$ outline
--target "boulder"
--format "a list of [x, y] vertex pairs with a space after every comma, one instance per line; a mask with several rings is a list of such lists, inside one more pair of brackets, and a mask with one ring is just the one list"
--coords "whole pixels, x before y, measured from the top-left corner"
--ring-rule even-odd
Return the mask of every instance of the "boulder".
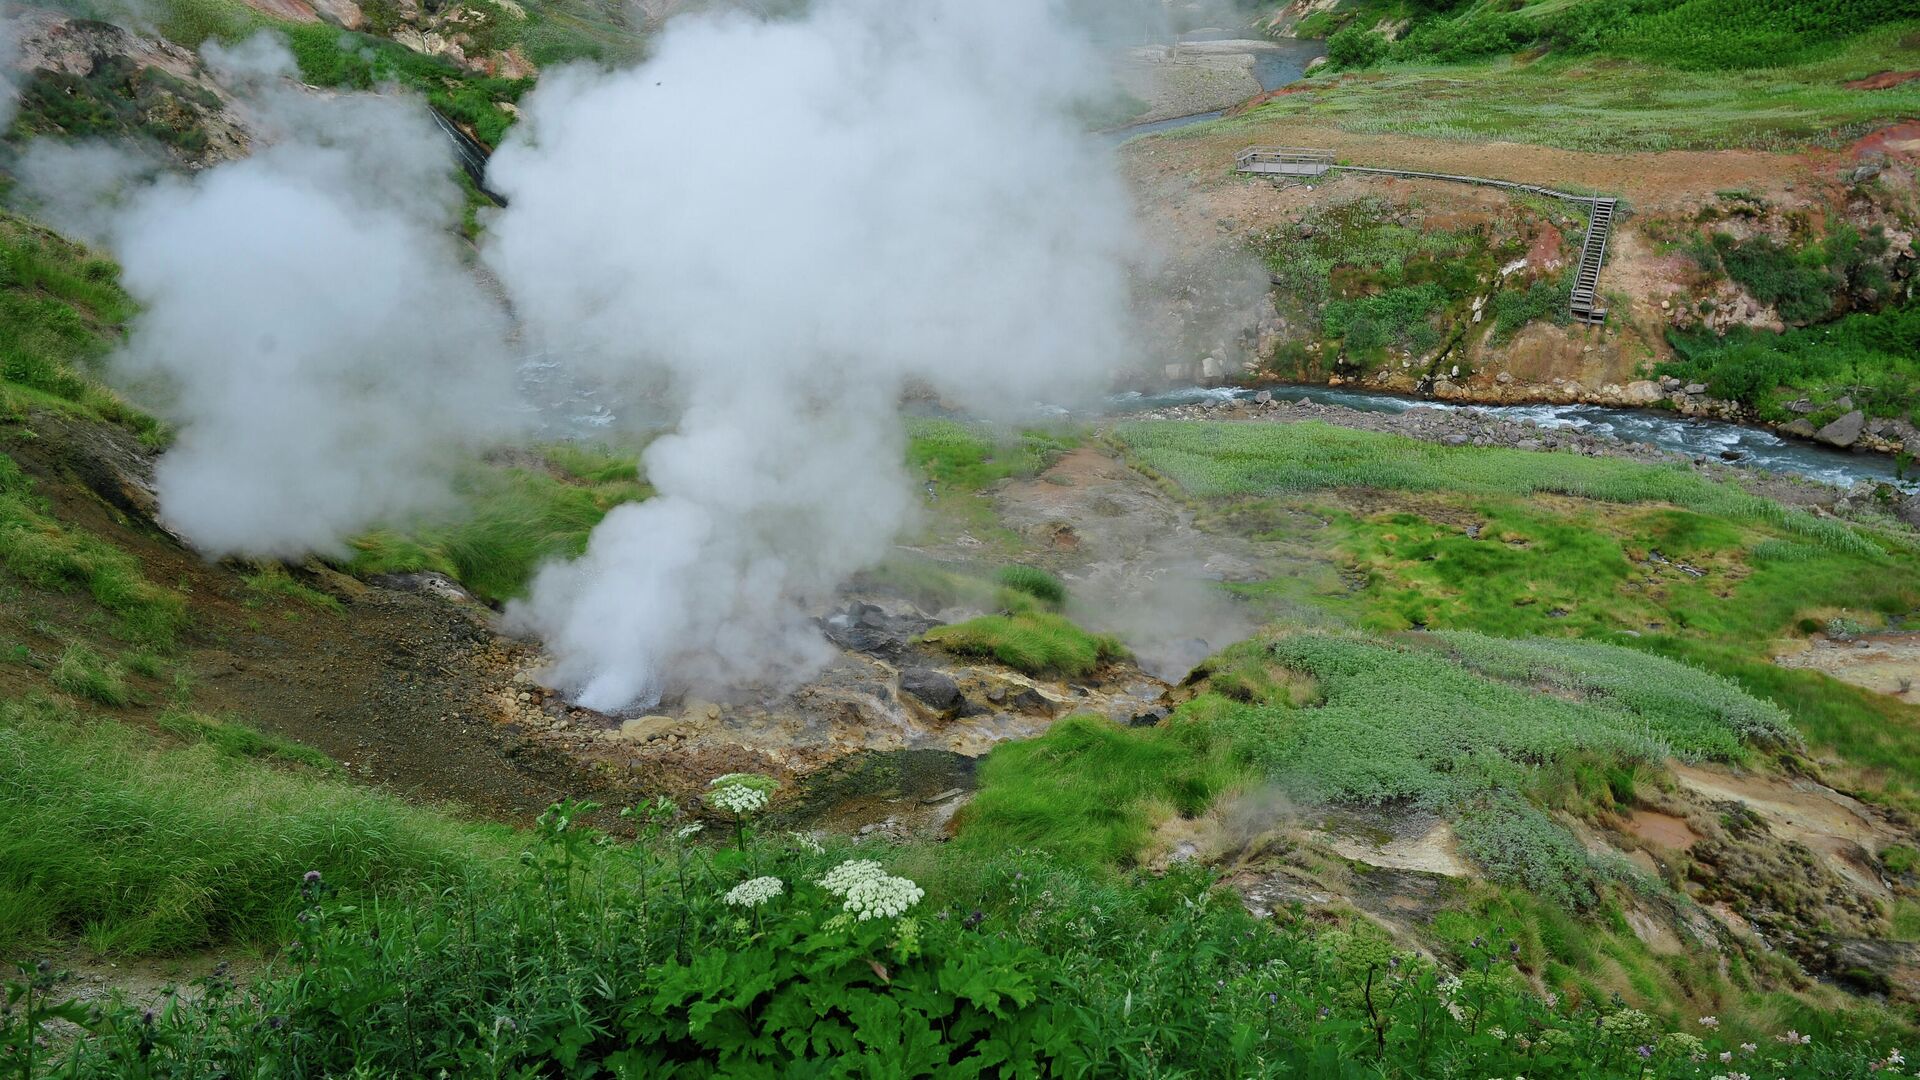
[[1688, 395], [1695, 395], [1704, 394], [1707, 390], [1707, 384], [1695, 382], [1687, 384], [1684, 388], [1682, 392]]
[[1206, 356], [1201, 363], [1201, 373], [1203, 379], [1216, 379], [1224, 377], [1225, 373], [1224, 365], [1213, 356]]
[[914, 698], [937, 712], [948, 713], [958, 710], [966, 701], [955, 680], [943, 673], [929, 668], [909, 668], [901, 673], [899, 689], [902, 695]]
[[1815, 436], [1816, 430], [1808, 420], [1800, 418], [1781, 426], [1779, 430], [1783, 433], [1802, 438], [1810, 439]]
[[1626, 404], [1638, 406], [1650, 405], [1658, 401], [1663, 395], [1658, 385], [1651, 380], [1635, 380], [1626, 384], [1621, 394], [1621, 400]]
[[1270, 403], [1273, 399], [1272, 393], [1267, 390], [1260, 390], [1254, 396], [1254, 403], [1264, 405]]
[[1859, 440], [1865, 425], [1865, 414], [1857, 409], [1842, 416], [1821, 428], [1814, 435], [1815, 440], [1837, 447], [1845, 448], [1850, 447]]
[[638, 742], [646, 742], [663, 737], [682, 725], [680, 718], [662, 715], [650, 715], [640, 717], [630, 718], [622, 722], [618, 735], [623, 740]]

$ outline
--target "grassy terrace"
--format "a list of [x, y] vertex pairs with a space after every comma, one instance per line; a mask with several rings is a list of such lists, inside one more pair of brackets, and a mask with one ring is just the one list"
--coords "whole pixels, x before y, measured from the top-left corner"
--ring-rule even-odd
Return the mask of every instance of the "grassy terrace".
[[1314, 79], [1308, 91], [1281, 96], [1241, 117], [1184, 129], [1165, 138], [1244, 131], [1251, 139], [1273, 120], [1294, 120], [1331, 125], [1357, 133], [1389, 133], [1464, 141], [1502, 140], [1588, 151], [1634, 151], [1837, 147], [1898, 117], [1920, 117], [1920, 82], [1880, 90], [1849, 90], [1841, 84], [1885, 71], [1920, 68], [1920, 23], [1903, 23], [1857, 36], [1831, 56], [1795, 66], [1734, 71], [1696, 71], [1626, 57], [1550, 55], [1531, 62], [1507, 57], [1454, 64], [1418, 62]]

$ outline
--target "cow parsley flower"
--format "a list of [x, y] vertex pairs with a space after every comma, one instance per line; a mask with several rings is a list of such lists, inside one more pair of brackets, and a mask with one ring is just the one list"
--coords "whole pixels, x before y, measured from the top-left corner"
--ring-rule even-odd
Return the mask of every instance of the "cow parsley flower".
[[702, 831], [704, 827], [703, 823], [695, 822], [678, 829], [675, 833], [675, 837], [681, 840], [685, 840], [690, 838]]
[[737, 816], [746, 816], [764, 809], [777, 785], [770, 778], [750, 773], [736, 773], [720, 776], [711, 781], [705, 799], [709, 805]]
[[884, 868], [879, 862], [871, 860], [846, 860], [831, 870], [817, 882], [820, 887], [832, 894], [844, 898], [855, 885], [880, 879], [888, 876]]
[[890, 875], [878, 862], [871, 860], [849, 860], [837, 866], [818, 882], [821, 888], [844, 899], [843, 910], [854, 915], [861, 921], [899, 916], [919, 902], [924, 896], [924, 891], [909, 879]]
[[778, 877], [764, 876], [747, 880], [729, 890], [723, 897], [724, 902], [731, 906], [755, 908], [784, 893], [784, 885]]
[[1719, 1022], [1716, 1016], [1709, 1015], [1698, 1017], [1698, 1023], [1702, 1026], [1709, 1029], [1714, 1029], [1719, 1027]]

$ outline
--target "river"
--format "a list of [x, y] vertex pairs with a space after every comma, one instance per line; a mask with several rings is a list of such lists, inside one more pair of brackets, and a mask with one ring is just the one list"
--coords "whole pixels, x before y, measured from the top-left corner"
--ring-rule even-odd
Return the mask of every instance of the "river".
[[[1886, 483], [1910, 492], [1920, 492], [1920, 480], [1898, 478], [1893, 459], [1880, 453], [1853, 453], [1778, 435], [1765, 429], [1714, 420], [1687, 418], [1670, 412], [1591, 405], [1479, 405], [1434, 401], [1397, 395], [1314, 386], [1265, 387], [1278, 400], [1310, 400], [1367, 412], [1400, 413], [1416, 408], [1475, 410], [1500, 418], [1656, 446], [1661, 449], [1698, 458], [1707, 458], [1777, 473], [1797, 475], [1839, 486]], [[1150, 394], [1130, 393], [1113, 396], [1106, 405], [1109, 412], [1132, 412], [1219, 399], [1252, 398], [1256, 389], [1195, 386]]]
[[[1308, 65], [1325, 54], [1324, 42], [1313, 40], [1280, 39], [1272, 41], [1248, 41], [1248, 51], [1254, 58], [1252, 73], [1264, 92], [1275, 90], [1302, 77]], [[1174, 129], [1220, 118], [1226, 110], [1205, 112], [1114, 129], [1105, 134], [1117, 143], [1141, 136]], [[1231, 32], [1199, 32], [1182, 37], [1182, 41], [1208, 41], [1241, 40], [1243, 34]]]

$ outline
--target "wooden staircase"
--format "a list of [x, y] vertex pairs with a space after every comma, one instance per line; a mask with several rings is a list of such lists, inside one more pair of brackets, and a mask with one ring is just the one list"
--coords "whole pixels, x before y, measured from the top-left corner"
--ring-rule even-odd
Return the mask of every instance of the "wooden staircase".
[[1571, 295], [1570, 312], [1574, 320], [1591, 324], [1605, 323], [1607, 311], [1598, 306], [1597, 286], [1615, 213], [1616, 199], [1597, 198], [1592, 201], [1589, 225], [1585, 237], [1576, 279]]

